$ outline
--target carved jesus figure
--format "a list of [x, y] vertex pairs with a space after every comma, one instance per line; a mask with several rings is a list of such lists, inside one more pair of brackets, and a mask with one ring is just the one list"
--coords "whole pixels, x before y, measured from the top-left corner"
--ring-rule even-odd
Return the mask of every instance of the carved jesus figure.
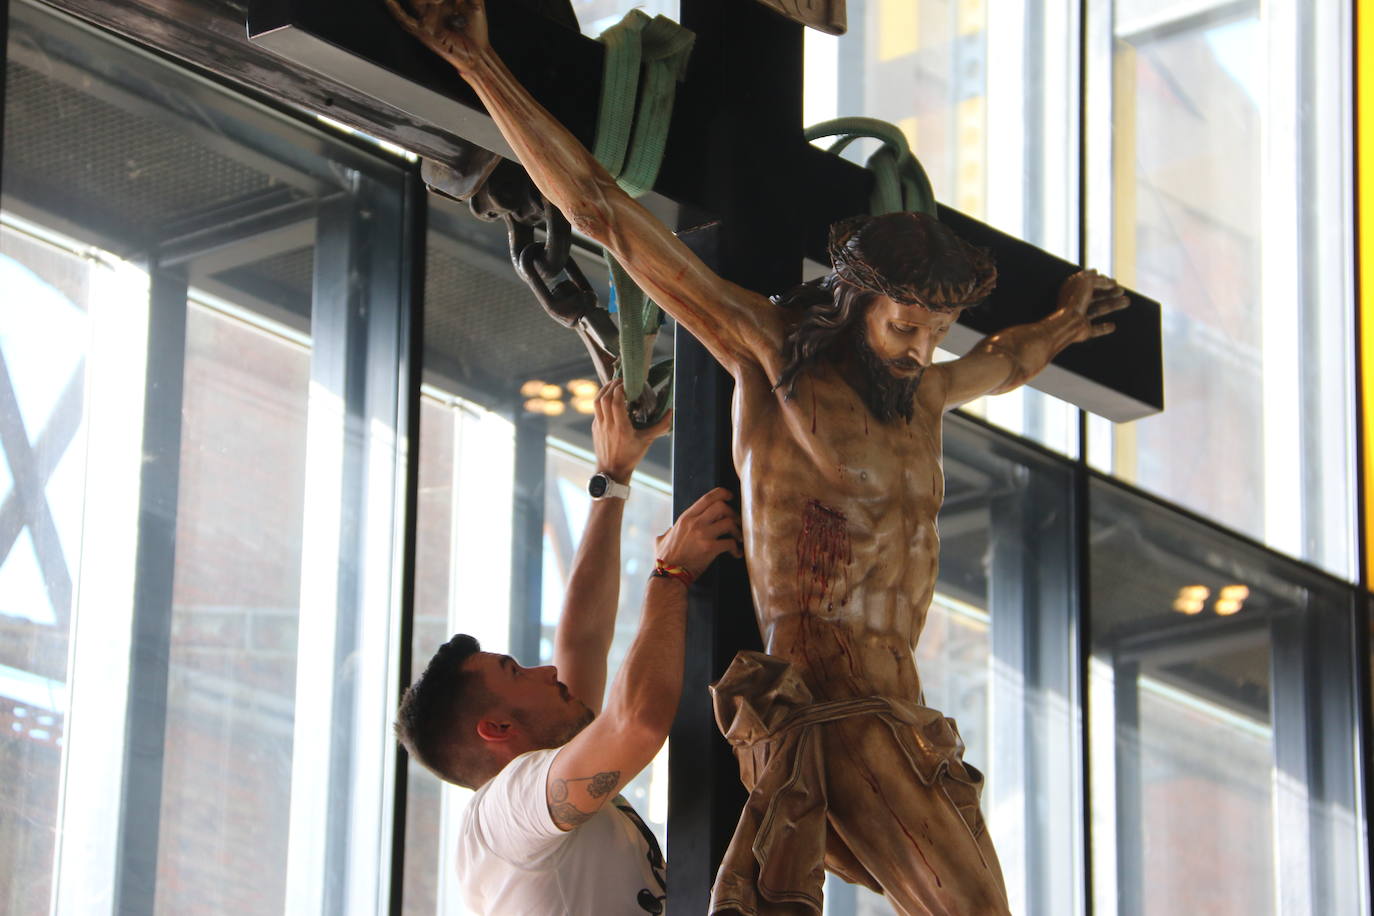
[[773, 300], [718, 277], [663, 225], [623, 192], [580, 144], [528, 95], [489, 47], [482, 0], [386, 0], [406, 29], [451, 63], [471, 85], [542, 192], [588, 237], [609, 248], [646, 292], [702, 343], [735, 380], [733, 458], [740, 480], [746, 559], [765, 653], [741, 653], [714, 689], [719, 724], [735, 748], [751, 796], [714, 887], [712, 912], [820, 913], [823, 867], [884, 893], [901, 914], [1001, 914], [1008, 908], [1000, 867], [977, 806], [982, 775], [962, 761], [963, 748], [953, 722], [925, 706], [914, 655], [936, 584], [939, 554], [936, 519], [943, 497], [941, 435], [944, 412], [978, 397], [1023, 385], [1065, 347], [1114, 330], [1099, 318], [1127, 304], [1117, 283], [1088, 270], [1067, 279], [1048, 318], [991, 335], [960, 359], [934, 364], [934, 350], [962, 310], [986, 298], [996, 281], [992, 261], [928, 215], [905, 213], [848, 220], [831, 229], [832, 274]]

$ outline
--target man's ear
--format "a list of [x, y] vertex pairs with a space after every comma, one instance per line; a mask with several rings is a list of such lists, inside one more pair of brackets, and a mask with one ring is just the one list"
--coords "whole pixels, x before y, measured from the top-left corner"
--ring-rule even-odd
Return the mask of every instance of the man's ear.
[[490, 718], [480, 718], [476, 727], [478, 735], [486, 742], [502, 743], [509, 740], [515, 731], [510, 721], [500, 721]]

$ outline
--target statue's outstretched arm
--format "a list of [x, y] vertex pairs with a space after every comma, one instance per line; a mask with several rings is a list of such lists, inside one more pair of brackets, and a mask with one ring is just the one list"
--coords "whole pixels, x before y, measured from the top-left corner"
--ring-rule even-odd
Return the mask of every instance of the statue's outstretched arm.
[[410, 33], [453, 65], [472, 87], [540, 191], [561, 210], [578, 231], [609, 249], [650, 297], [699, 340], [726, 369], [734, 373], [742, 363], [766, 364], [780, 350], [781, 319], [766, 298], [720, 278], [641, 205], [625, 194], [575, 137], [530, 96], [491, 48], [488, 42], [484, 0], [408, 0], [414, 15], [402, 7], [400, 0], [385, 0], [392, 13]]
[[1061, 287], [1057, 310], [1038, 322], [1012, 327], [984, 338], [968, 353], [959, 359], [932, 367], [932, 389], [942, 397], [944, 409], [952, 409], [983, 395], [1002, 393], [1026, 383], [1048, 365], [1058, 353], [1071, 344], [1106, 335], [1116, 329], [1112, 323], [1096, 321], [1127, 306], [1130, 302], [1116, 281], [1090, 270], [1080, 272], [1068, 278]]

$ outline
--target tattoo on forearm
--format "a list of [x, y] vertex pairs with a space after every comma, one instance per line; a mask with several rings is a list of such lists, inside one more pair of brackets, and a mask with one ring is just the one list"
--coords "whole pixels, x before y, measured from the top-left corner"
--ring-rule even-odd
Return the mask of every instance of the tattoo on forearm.
[[610, 771], [599, 773], [591, 779], [590, 784], [587, 789], [589, 795], [596, 798], [602, 797], [612, 792], [619, 781], [620, 771]]
[[568, 800], [570, 783], [588, 783], [584, 790], [591, 798], [601, 798], [611, 793], [620, 782], [620, 771], [604, 771], [590, 777], [563, 779], [555, 779], [550, 782], [548, 788], [548, 803], [551, 816], [560, 828], [571, 829], [581, 825], [594, 815], [597, 811], [584, 811]]

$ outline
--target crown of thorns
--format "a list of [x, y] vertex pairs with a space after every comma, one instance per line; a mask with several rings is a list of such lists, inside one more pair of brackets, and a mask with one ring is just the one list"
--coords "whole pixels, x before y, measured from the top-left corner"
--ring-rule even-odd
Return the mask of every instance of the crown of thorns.
[[829, 253], [836, 276], [866, 291], [883, 294], [901, 304], [918, 304], [933, 310], [952, 310], [976, 305], [988, 296], [996, 285], [997, 271], [989, 253], [960, 238], [931, 215], [917, 212], [903, 212], [872, 216], [856, 216], [836, 223], [830, 228]]

